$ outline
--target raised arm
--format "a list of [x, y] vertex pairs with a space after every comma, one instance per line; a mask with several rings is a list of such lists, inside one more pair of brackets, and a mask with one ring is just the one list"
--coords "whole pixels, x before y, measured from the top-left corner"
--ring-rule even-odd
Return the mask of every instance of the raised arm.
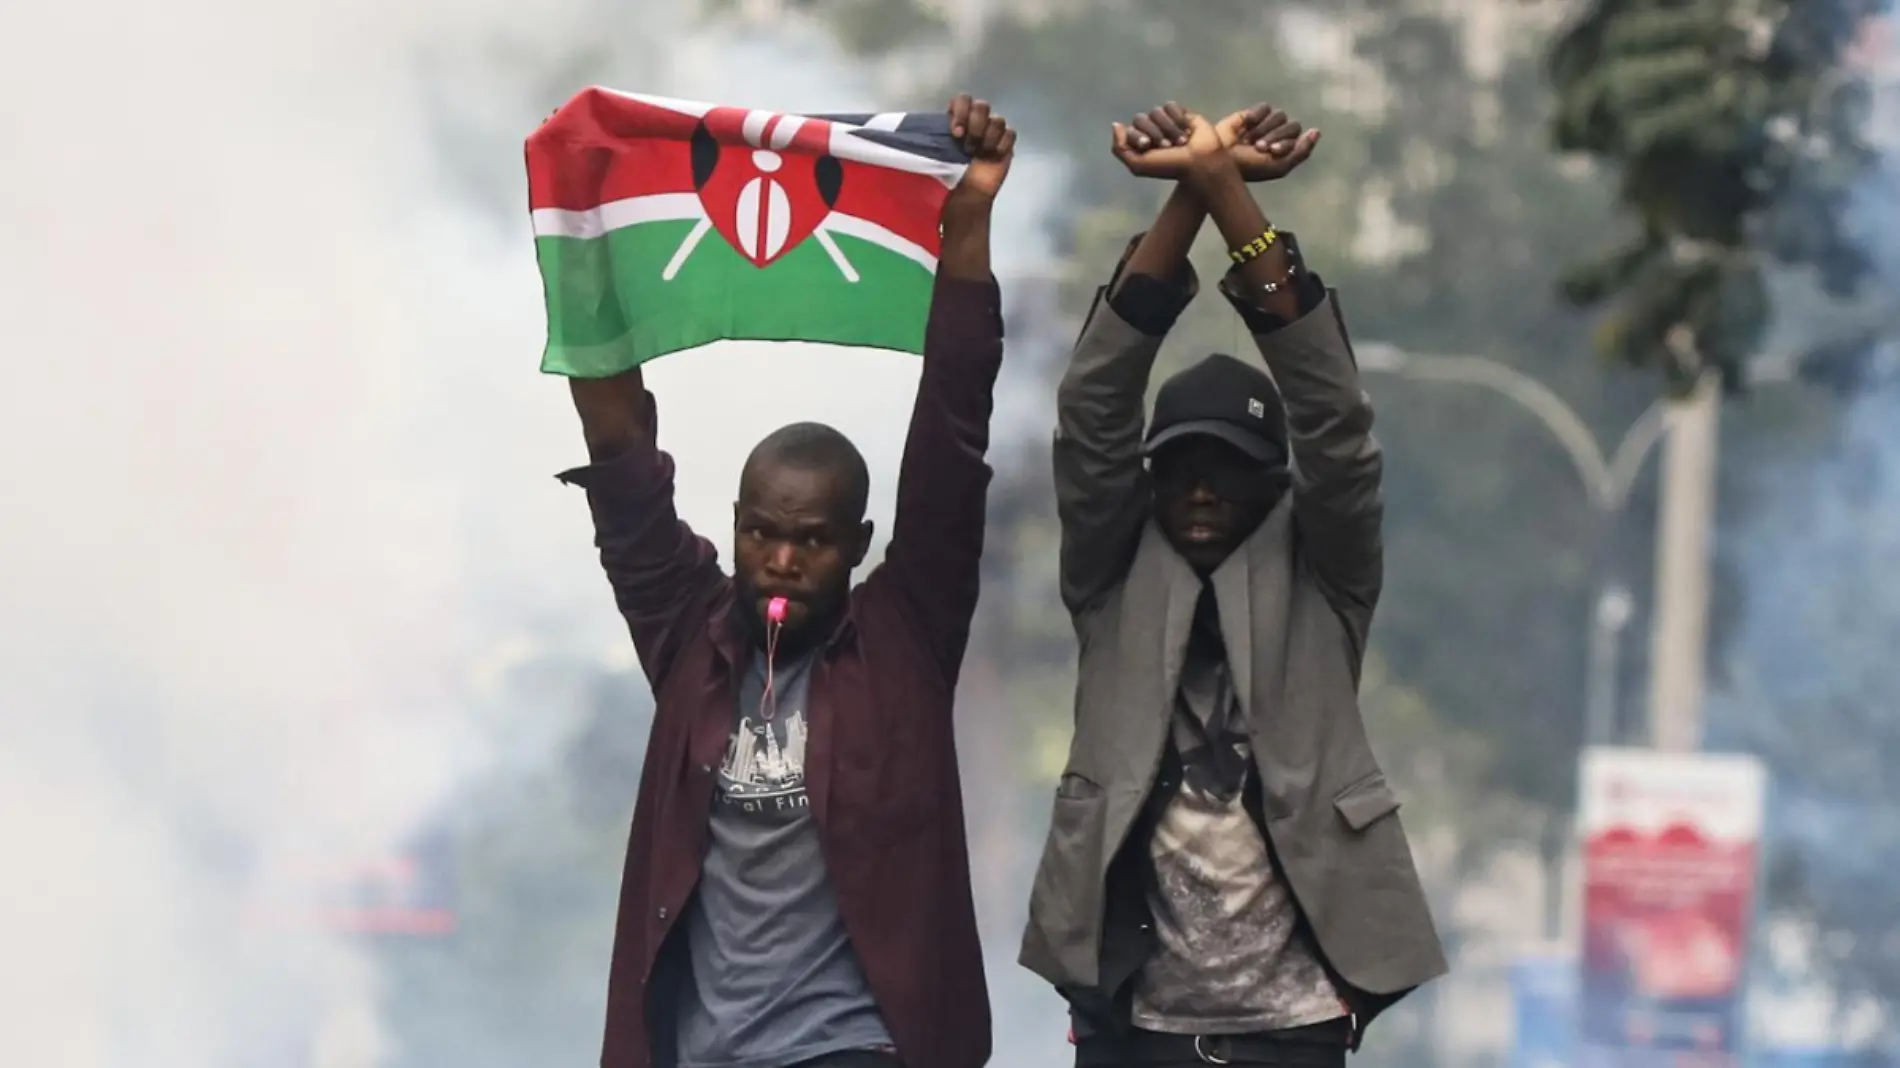
[[[1382, 455], [1371, 433], [1374, 412], [1362, 387], [1337, 301], [1299, 262], [1296, 243], [1277, 234], [1248, 189], [1241, 164], [1230, 150], [1240, 136], [1241, 116], [1230, 116], [1219, 128], [1197, 117], [1190, 147], [1195, 152], [1189, 178], [1230, 248], [1259, 250], [1231, 271], [1221, 287], [1252, 329], [1258, 348], [1284, 397], [1295, 477], [1293, 507], [1300, 552], [1362, 644], [1383, 584]], [[1311, 153], [1318, 131], [1305, 131], [1289, 158], [1288, 170]]]
[[[1178, 185], [1164, 204], [1152, 227], [1134, 241], [1106, 285], [1099, 290], [1057, 391], [1057, 424], [1052, 452], [1057, 505], [1061, 531], [1060, 582], [1063, 601], [1072, 614], [1085, 611], [1124, 579], [1151, 509], [1151, 489], [1142, 454], [1146, 392], [1154, 361], [1164, 338], [1198, 287], [1187, 257], [1205, 214], [1196, 195]], [[1130, 134], [1117, 126], [1117, 153], [1126, 151]]]
[[925, 339], [922, 370], [900, 469], [892, 536], [883, 564], [866, 585], [894, 595], [951, 686], [958, 676], [978, 598], [991, 467], [986, 460], [994, 387], [1001, 366], [1003, 343], [999, 290], [991, 269], [990, 243], [992, 207], [1012, 161], [1016, 136], [1002, 117], [965, 95], [951, 103], [952, 133], [961, 139], [973, 160], [944, 209], [939, 263]]
[[593, 519], [600, 559], [650, 684], [657, 689], [693, 627], [704, 625], [705, 608], [724, 580], [713, 546], [687, 528], [674, 507], [674, 460], [657, 446], [657, 407], [639, 368], [606, 379], [570, 379], [570, 390], [592, 463], [559, 474], [560, 481], [585, 488]]
[[[1113, 155], [1136, 176], [1173, 179], [1177, 183], [1151, 229], [1133, 242], [1107, 285], [1099, 290], [1058, 391], [1058, 425], [1052, 454], [1061, 530], [1061, 590], [1071, 613], [1083, 612], [1124, 579], [1152, 507], [1151, 489], [1142, 455], [1145, 397], [1153, 364], [1163, 339], [1199, 288], [1187, 257], [1207, 214], [1200, 195], [1188, 185], [1190, 112], [1173, 101], [1137, 116], [1128, 126], [1114, 125]], [[1283, 125], [1284, 116], [1262, 106], [1238, 115], [1243, 134], [1258, 145], [1234, 153], [1251, 178], [1279, 177], [1296, 164], [1288, 161], [1299, 128]]]

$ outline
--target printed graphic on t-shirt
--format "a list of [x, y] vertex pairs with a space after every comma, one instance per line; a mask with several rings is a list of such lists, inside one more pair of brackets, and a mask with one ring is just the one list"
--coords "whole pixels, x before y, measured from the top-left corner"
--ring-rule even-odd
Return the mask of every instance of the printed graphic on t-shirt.
[[1157, 882], [1150, 901], [1160, 946], [1142, 972], [1135, 998], [1134, 1022], [1145, 1029], [1177, 1033], [1232, 1033], [1302, 1026], [1342, 1016], [1342, 1006], [1328, 978], [1297, 929], [1297, 911], [1286, 886], [1277, 878], [1263, 837], [1244, 807], [1242, 792], [1251, 769], [1251, 750], [1245, 735], [1229, 731], [1215, 746], [1202, 745], [1182, 754], [1182, 784], [1158, 823], [1150, 848]]
[[746, 814], [764, 817], [804, 815], [809, 807], [804, 778], [808, 732], [803, 708], [783, 708], [769, 720], [761, 712], [741, 716], [730, 738], [724, 762], [719, 771], [719, 795], [721, 803]]

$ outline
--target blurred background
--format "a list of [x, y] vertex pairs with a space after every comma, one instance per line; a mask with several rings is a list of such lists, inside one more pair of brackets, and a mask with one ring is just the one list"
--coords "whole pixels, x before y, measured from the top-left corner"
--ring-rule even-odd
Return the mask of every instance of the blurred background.
[[[0, 1062], [25, 1068], [488, 1068], [596, 1064], [615, 894], [651, 704], [593, 558], [583, 500], [551, 477], [583, 456], [561, 383], [536, 374], [544, 322], [527, 221], [521, 138], [587, 83], [779, 110], [933, 109], [964, 86], [994, 101], [1024, 132], [997, 242], [1011, 339], [993, 452], [987, 585], [959, 701], [967, 806], [1003, 1068], [1069, 1063], [1059, 1001], [1013, 962], [1031, 874], [1068, 738], [1073, 643], [1058, 601], [1047, 454], [1054, 381], [1089, 294], [1163, 190], [1125, 176], [1107, 155], [1109, 124], [1171, 97], [1212, 113], [1267, 99], [1327, 133], [1311, 165], [1259, 194], [1344, 300], [1388, 450], [1389, 577], [1363, 690], [1376, 750], [1394, 779], [1455, 968], [1375, 1026], [1363, 1065], [1556, 1067], [1576, 1062], [1578, 948], [1590, 923], [1577, 773], [1587, 745], [1678, 753], [1651, 783], [1688, 781], [1698, 749], [1749, 755], [1768, 786], [1726, 800], [1746, 837], [1741, 981], [1719, 996], [1756, 1066], [1884, 1065], [1900, 1034], [1900, 777], [1885, 774], [1900, 754], [1900, 380], [1895, 375], [1900, 57], [1880, 5], [1860, 0], [1193, 0], [551, 0], [534, 6], [479, 0], [174, 0], [173, 4], [13, 4], [0, 14], [0, 635]], [[726, 344], [661, 361], [652, 372], [688, 518], [722, 545], [740, 460], [763, 432], [798, 417], [833, 421], [870, 455], [884, 529], [916, 364], [898, 355]], [[1218, 300], [1202, 299], [1168, 345], [1164, 369], [1243, 340]]]

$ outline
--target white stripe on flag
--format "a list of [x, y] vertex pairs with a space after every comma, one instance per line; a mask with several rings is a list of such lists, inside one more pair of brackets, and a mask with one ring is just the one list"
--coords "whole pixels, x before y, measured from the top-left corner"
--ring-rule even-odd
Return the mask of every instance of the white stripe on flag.
[[897, 131], [906, 113], [896, 112], [898, 113], [881, 113], [873, 116], [863, 125], [862, 129], [893, 132]]
[[773, 126], [770, 139], [770, 147], [775, 150], [781, 150], [790, 145], [798, 131], [807, 120], [801, 115], [785, 115]]
[[761, 147], [766, 127], [775, 115], [770, 111], [752, 110], [747, 112], [742, 123], [742, 135], [748, 144], [755, 148]]
[[671, 193], [628, 198], [610, 202], [593, 209], [578, 211], [553, 208], [536, 209], [531, 214], [535, 237], [596, 238], [612, 230], [647, 222], [698, 219], [705, 217], [701, 201], [696, 193]]
[[632, 93], [596, 86], [601, 91], [621, 98], [635, 101], [666, 110], [697, 118], [704, 117], [715, 105], [655, 95]]
[[910, 259], [934, 273], [937, 267], [937, 258], [921, 246], [874, 222], [834, 211], [820, 224], [820, 230], [848, 236], [874, 244]]
[[859, 127], [832, 124], [829, 152], [840, 159], [935, 177], [946, 187], [955, 187], [968, 166], [964, 164], [937, 160], [915, 154], [858, 136]]
[[[583, 211], [550, 208], [536, 209], [531, 213], [535, 237], [596, 238], [614, 230], [643, 223], [661, 221], [706, 220], [698, 194], [672, 193], [622, 199]], [[872, 221], [834, 211], [826, 216], [819, 229], [866, 241], [908, 258], [933, 272], [937, 269], [937, 258], [921, 246]]]

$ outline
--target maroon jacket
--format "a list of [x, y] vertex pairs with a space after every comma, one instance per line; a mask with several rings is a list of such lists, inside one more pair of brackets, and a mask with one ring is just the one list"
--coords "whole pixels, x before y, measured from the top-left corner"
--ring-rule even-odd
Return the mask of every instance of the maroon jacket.
[[[899, 477], [893, 532], [884, 561], [852, 592], [847, 613], [812, 671], [807, 790], [842, 919], [906, 1068], [980, 1068], [991, 1052], [991, 1021], [972, 899], [951, 712], [956, 682], [978, 596], [989, 469], [986, 458], [994, 383], [1001, 365], [1002, 331], [997, 285], [939, 278], [927, 329], [922, 371]], [[650, 441], [625, 454], [559, 476], [586, 489], [603, 565], [657, 701], [625, 864], [609, 985], [602, 1068], [667, 1068], [672, 1062], [673, 1008], [685, 931], [678, 924], [700, 877], [715, 779], [734, 719], [737, 675], [750, 653], [733, 613], [734, 591], [711, 543], [691, 531], [675, 513], [672, 458]]]

